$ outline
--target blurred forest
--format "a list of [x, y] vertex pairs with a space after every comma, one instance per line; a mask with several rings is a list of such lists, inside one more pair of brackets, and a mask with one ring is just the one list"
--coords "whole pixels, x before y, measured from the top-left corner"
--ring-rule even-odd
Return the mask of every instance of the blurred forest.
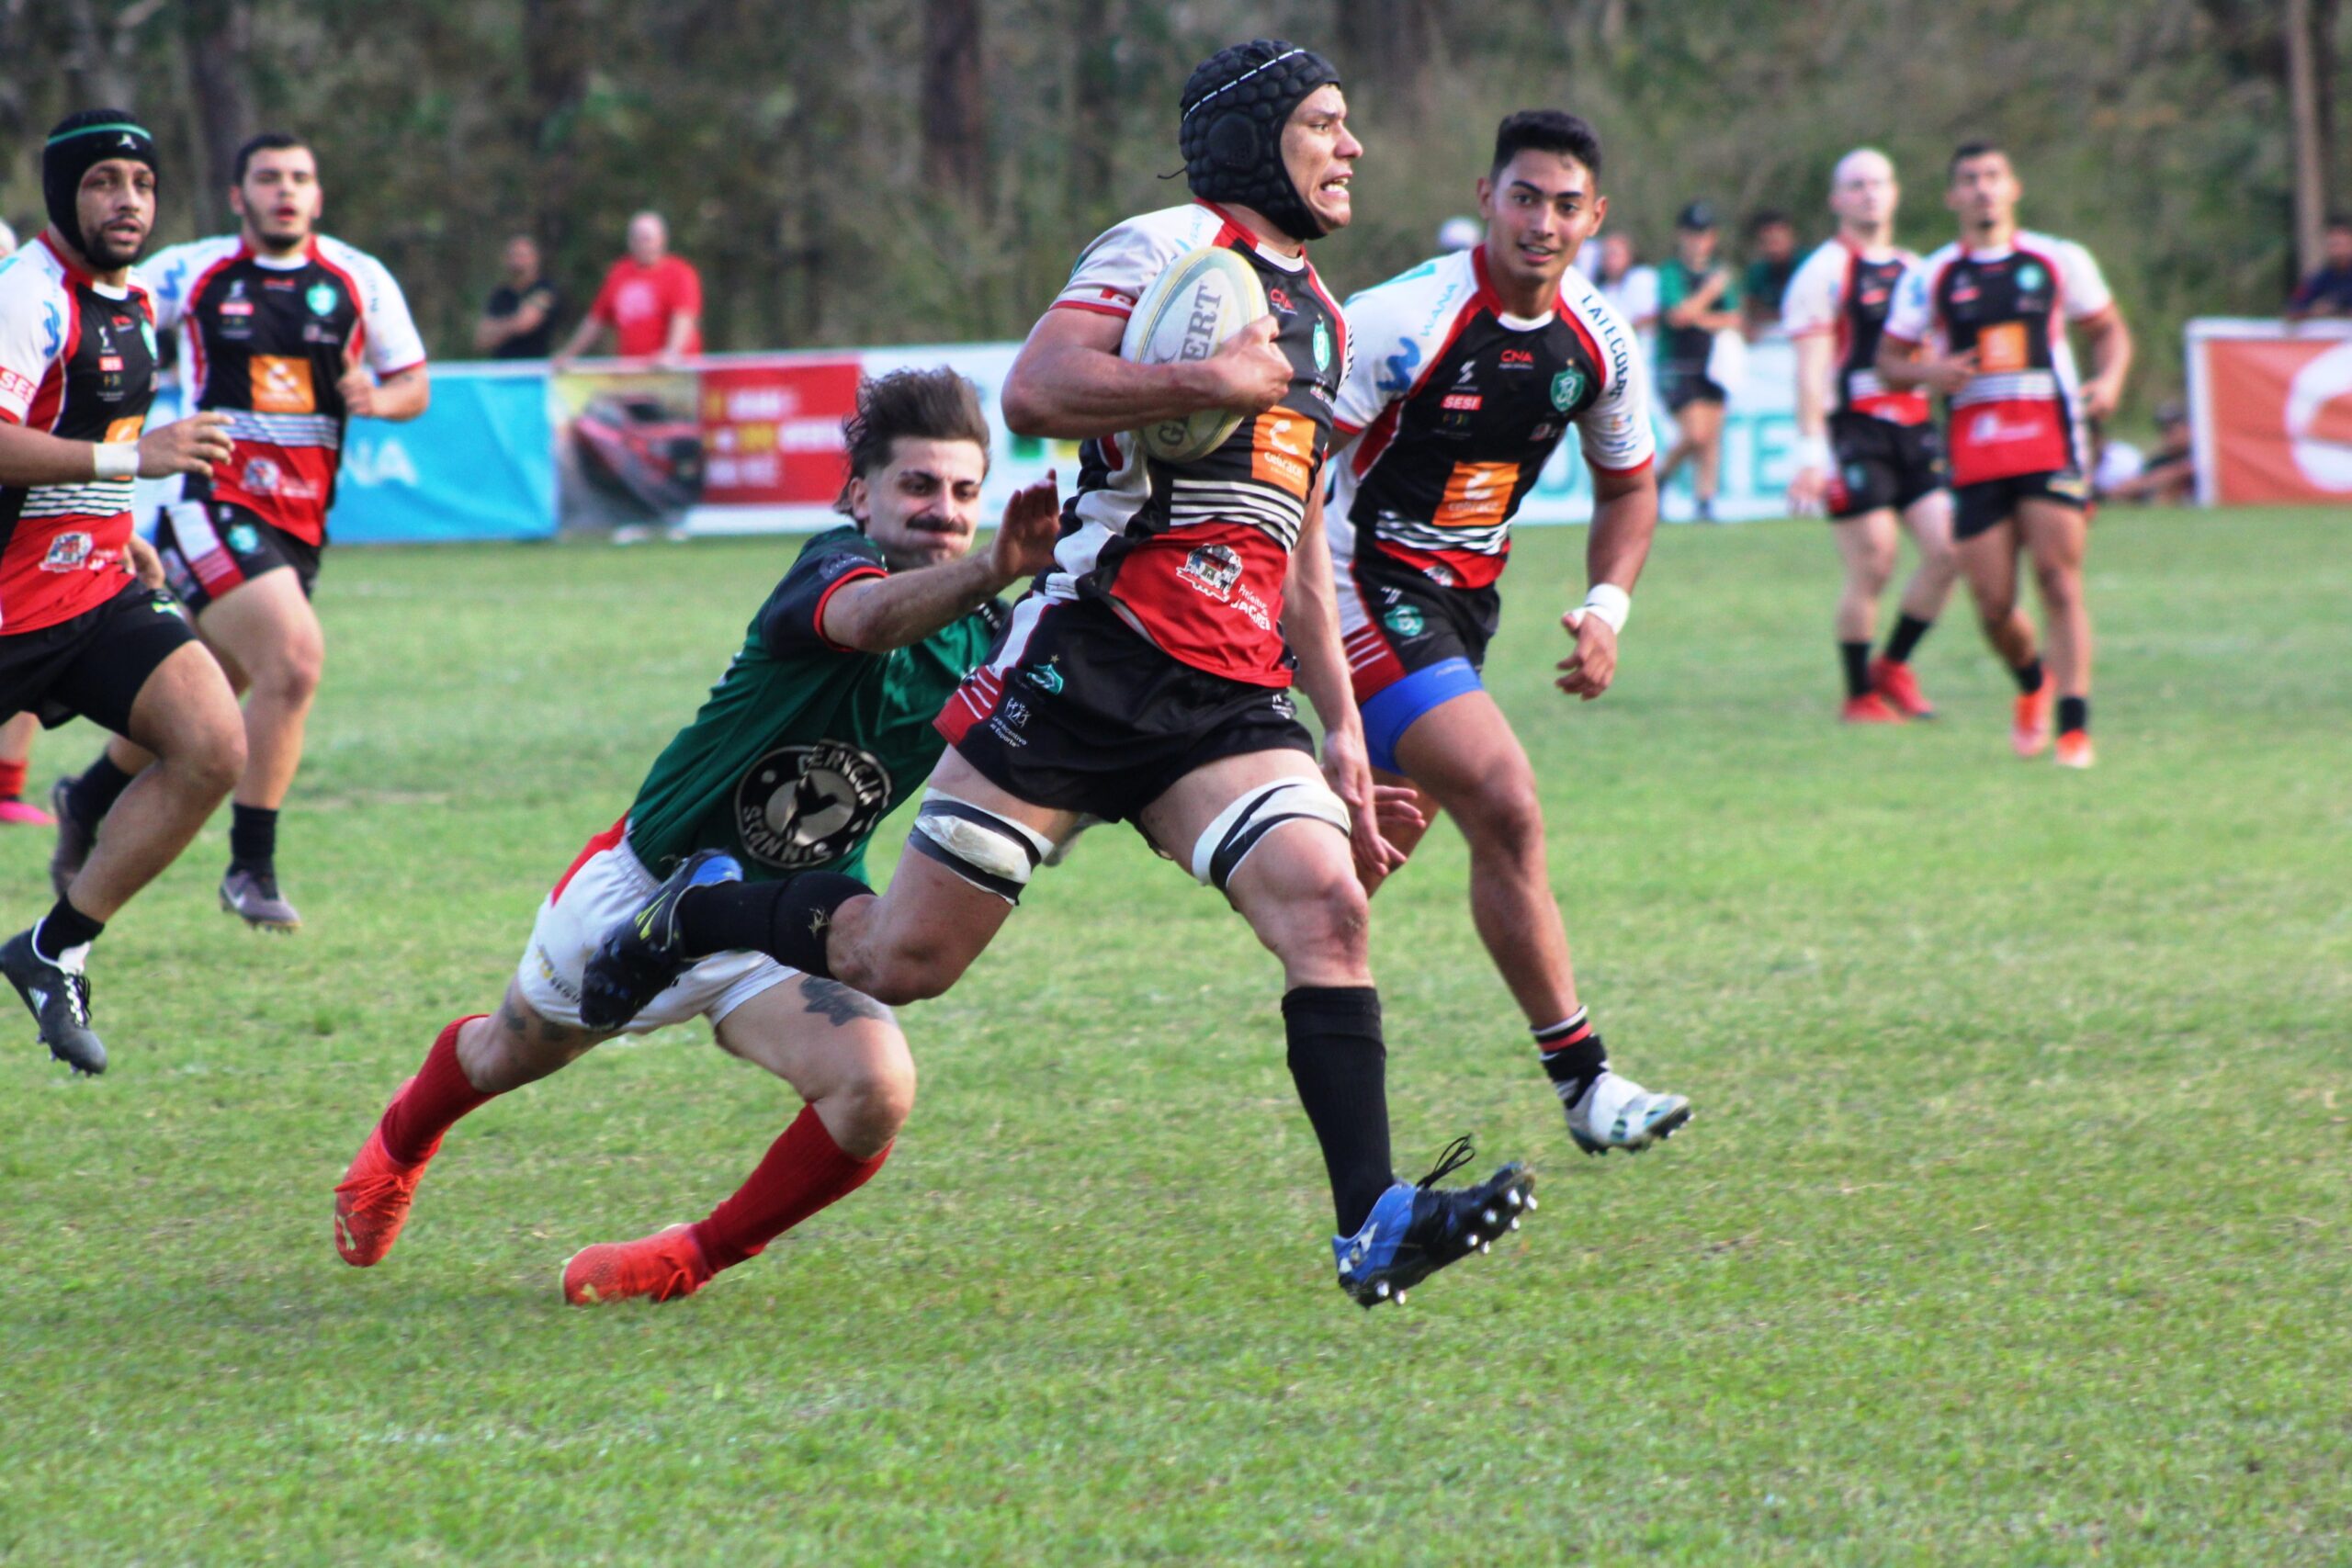
[[2295, 272], [2293, 107], [2314, 124], [2322, 187], [2352, 192], [2329, 118], [2347, 44], [2340, 0], [0, 0], [0, 137], [19, 150], [0, 166], [0, 211], [28, 235], [40, 224], [40, 134], [68, 109], [109, 102], [147, 116], [172, 160], [158, 243], [224, 227], [227, 159], [254, 129], [295, 130], [320, 152], [331, 231], [382, 257], [402, 281], [435, 350], [459, 357], [509, 232], [538, 234], [576, 312], [619, 247], [627, 215], [649, 205], [670, 216], [674, 247], [704, 270], [710, 347], [741, 349], [1012, 337], [1023, 334], [1087, 239], [1123, 215], [1182, 199], [1173, 147], [1177, 92], [1193, 63], [1223, 43], [1269, 34], [1313, 44], [1340, 65], [1363, 140], [1354, 227], [1316, 253], [1335, 288], [1353, 290], [1422, 258], [1441, 219], [1468, 209], [1497, 118], [1516, 107], [1556, 104], [1589, 117], [1603, 134], [1611, 222], [1657, 257], [1680, 203], [1705, 195], [1735, 219], [1766, 204], [1791, 209], [1809, 242], [1828, 232], [1825, 179], [1838, 154], [1862, 141], [1886, 148], [1908, 180], [1902, 237], [1923, 251], [1951, 236], [1939, 197], [1944, 156], [1959, 139], [1990, 133], [2010, 145], [2027, 185], [2027, 222], [2086, 243], [2101, 259], [2143, 344], [2139, 405], [2177, 390], [2180, 322], [2192, 314], [2274, 312]]

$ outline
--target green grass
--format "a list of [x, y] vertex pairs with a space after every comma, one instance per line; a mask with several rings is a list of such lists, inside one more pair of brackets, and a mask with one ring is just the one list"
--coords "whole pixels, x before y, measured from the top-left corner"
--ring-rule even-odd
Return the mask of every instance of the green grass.
[[[1536, 757], [1585, 990], [1623, 1066], [1702, 1107], [1687, 1134], [1638, 1160], [1577, 1158], [1466, 917], [1459, 840], [1443, 829], [1374, 907], [1399, 1158], [1413, 1167], [1458, 1130], [1538, 1166], [1544, 1206], [1521, 1236], [1373, 1315], [1331, 1288], [1320, 1167], [1283, 1069], [1274, 968], [1220, 901], [1114, 829], [1046, 877], [960, 990], [903, 1016], [925, 1079], [916, 1113], [883, 1177], [686, 1304], [585, 1313], [560, 1304], [556, 1271], [576, 1247], [697, 1215], [731, 1187], [793, 1111], [786, 1090], [684, 1030], [605, 1049], [457, 1130], [392, 1259], [362, 1275], [332, 1252], [329, 1190], [388, 1093], [450, 1015], [494, 1002], [542, 893], [700, 697], [792, 542], [337, 553], [322, 585], [331, 664], [282, 857], [309, 929], [284, 942], [247, 934], [212, 907], [226, 817], [108, 932], [94, 969], [112, 1074], [70, 1082], [17, 1022], [0, 1063], [0, 1559], [28, 1563], [326, 1562], [2341, 1562], [2352, 1559], [2346, 1059], [2352, 1006], [2352, 536], [2344, 514], [2112, 513], [2094, 542], [2101, 765], [2080, 776], [2008, 756], [2007, 683], [1957, 610], [1920, 656], [1944, 722], [1888, 731], [1838, 728], [1828, 619], [1836, 568], [1819, 524], [1668, 532], [1642, 588], [1616, 692], [1587, 707], [1550, 694], [1554, 605], [1581, 588], [1580, 531], [1525, 536], [1489, 679]], [[45, 905], [45, 834], [0, 837], [0, 871], [20, 922]], [[96, 738], [84, 728], [43, 739], [35, 779], [85, 761]]]

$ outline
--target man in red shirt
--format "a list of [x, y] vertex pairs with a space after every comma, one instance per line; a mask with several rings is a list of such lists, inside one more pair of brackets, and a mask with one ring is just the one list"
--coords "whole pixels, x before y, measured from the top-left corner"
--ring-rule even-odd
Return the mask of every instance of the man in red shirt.
[[629, 358], [655, 358], [668, 364], [700, 353], [701, 282], [692, 264], [668, 254], [666, 225], [659, 214], [644, 210], [629, 220], [627, 255], [613, 264], [585, 319], [555, 358], [559, 367], [590, 350], [608, 325], [614, 332], [616, 355]]

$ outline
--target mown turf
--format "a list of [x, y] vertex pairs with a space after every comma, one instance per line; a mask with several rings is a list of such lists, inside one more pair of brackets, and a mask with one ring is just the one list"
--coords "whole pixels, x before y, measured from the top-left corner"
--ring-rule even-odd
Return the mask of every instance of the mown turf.
[[[1044, 880], [964, 987], [903, 1017], [925, 1076], [921, 1105], [882, 1178], [689, 1303], [581, 1313], [560, 1304], [556, 1271], [574, 1248], [697, 1215], [735, 1182], [794, 1109], [782, 1088], [684, 1030], [606, 1048], [454, 1133], [395, 1257], [363, 1275], [332, 1251], [329, 1190], [388, 1093], [449, 1016], [494, 1002], [542, 892], [702, 694], [793, 542], [337, 553], [321, 588], [331, 671], [283, 837], [288, 888], [311, 923], [288, 941], [251, 936], [213, 908], [226, 819], [114, 925], [93, 966], [112, 1074], [70, 1082], [14, 1023], [0, 1058], [0, 1559], [28, 1563], [323, 1562], [2338, 1562], [2352, 1559], [2346, 1058], [2352, 1012], [2352, 529], [2342, 513], [2112, 513], [2098, 525], [2089, 580], [2102, 634], [2098, 770], [2075, 776], [2007, 754], [2007, 685], [1957, 609], [1920, 657], [1944, 721], [1894, 731], [1839, 729], [1827, 622], [1835, 564], [1819, 524], [1668, 532], [1640, 592], [1615, 693], [1572, 708], [1548, 691], [1555, 605], [1581, 587], [1580, 531], [1524, 536], [1489, 679], [1536, 756], [1585, 989], [1623, 1066], [1701, 1105], [1688, 1134], [1639, 1160], [1578, 1158], [1467, 923], [1459, 840], [1442, 829], [1374, 908], [1399, 1159], [1418, 1163], [1459, 1130], [1539, 1167], [1544, 1208], [1520, 1237], [1372, 1315], [1331, 1288], [1319, 1165], [1283, 1070], [1274, 967], [1217, 899], [1111, 829]], [[18, 924], [45, 905], [45, 835], [8, 829], [0, 869]], [[88, 758], [81, 728], [43, 739], [36, 781]]]

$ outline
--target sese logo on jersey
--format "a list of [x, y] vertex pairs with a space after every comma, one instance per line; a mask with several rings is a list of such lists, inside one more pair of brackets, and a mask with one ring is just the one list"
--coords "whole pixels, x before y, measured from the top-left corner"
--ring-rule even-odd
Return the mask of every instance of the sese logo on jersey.
[[744, 774], [736, 790], [733, 807], [738, 833], [748, 853], [763, 866], [784, 870], [806, 869], [838, 858], [854, 851], [887, 809], [892, 787], [888, 771], [871, 753], [830, 739], [813, 745], [781, 746], [766, 754]]

